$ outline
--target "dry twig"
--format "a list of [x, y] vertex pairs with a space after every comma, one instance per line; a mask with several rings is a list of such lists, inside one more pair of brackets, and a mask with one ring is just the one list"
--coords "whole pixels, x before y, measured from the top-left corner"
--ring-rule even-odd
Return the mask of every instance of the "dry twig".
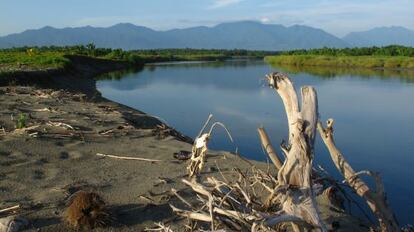
[[0, 209], [0, 213], [5, 213], [16, 210], [20, 208], [20, 205], [17, 205], [3, 209]]
[[135, 157], [119, 156], [112, 155], [108, 155], [100, 153], [96, 153], [97, 156], [99, 156], [113, 158], [127, 160], [137, 160], [141, 161], [158, 162], [162, 162], [162, 160], [152, 159], [143, 158]]

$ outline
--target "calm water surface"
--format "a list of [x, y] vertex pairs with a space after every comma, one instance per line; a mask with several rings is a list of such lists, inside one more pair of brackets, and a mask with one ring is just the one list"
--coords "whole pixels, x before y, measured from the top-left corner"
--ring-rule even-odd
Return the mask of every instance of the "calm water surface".
[[[264, 86], [264, 75], [273, 71], [283, 71], [288, 72], [296, 87], [307, 85], [315, 86], [318, 94], [320, 118], [324, 121], [330, 117], [335, 118], [335, 138], [338, 146], [355, 170], [379, 170], [382, 174], [389, 200], [397, 215], [401, 224], [414, 223], [414, 74], [409, 72], [391, 72], [362, 70], [318, 69], [273, 68], [261, 61], [230, 61], [218, 63], [184, 63], [147, 66], [136, 73], [113, 74], [97, 82], [97, 87], [105, 97], [162, 118], [178, 130], [192, 137], [196, 136], [207, 116], [212, 112], [215, 119], [226, 124], [234, 138], [234, 145], [229, 141], [222, 129], [216, 130], [210, 145], [211, 149], [235, 151], [237, 146], [239, 152], [248, 158], [265, 161], [266, 157], [261, 148], [256, 129], [260, 124], [265, 127], [275, 145], [287, 137], [287, 121], [282, 103], [275, 91]], [[327, 152], [318, 135], [316, 147], [316, 163], [320, 164], [334, 176], [341, 180]]]

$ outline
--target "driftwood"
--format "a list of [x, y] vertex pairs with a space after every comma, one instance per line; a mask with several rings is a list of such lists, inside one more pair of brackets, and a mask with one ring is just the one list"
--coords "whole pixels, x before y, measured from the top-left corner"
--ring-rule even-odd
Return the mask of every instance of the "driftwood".
[[[359, 195], [367, 200], [368, 204], [379, 220], [382, 231], [400, 231], [395, 218], [387, 203], [382, 182], [378, 174], [366, 171], [354, 172], [350, 165], [346, 162], [333, 141], [332, 127], [333, 121], [329, 119], [327, 129], [324, 129], [318, 121], [318, 103], [315, 88], [307, 86], [301, 88], [302, 103], [300, 108], [296, 92], [291, 82], [285, 74], [273, 73], [266, 76], [270, 87], [275, 89], [282, 99], [288, 119], [289, 139], [287, 144], [282, 143], [281, 148], [285, 156], [283, 162], [272, 146], [264, 128], [258, 129], [260, 139], [263, 147], [274, 165], [277, 175], [273, 174], [269, 171], [265, 172], [252, 166], [251, 172], [243, 172], [235, 167], [234, 171], [240, 176], [235, 182], [231, 182], [221, 173], [223, 181], [210, 177], [204, 183], [199, 183], [197, 178], [192, 178], [190, 182], [184, 178], [183, 182], [197, 194], [198, 203], [191, 203], [180, 196], [175, 189], [172, 193], [189, 209], [185, 209], [170, 205], [174, 212], [180, 216], [186, 217], [191, 220], [201, 222], [196, 224], [198, 229], [205, 230], [207, 226], [212, 231], [223, 229], [233, 231], [284, 231], [289, 224], [295, 232], [309, 230], [328, 231], [320, 215], [316, 201], [315, 192], [326, 195], [333, 205], [341, 207], [343, 199], [336, 198], [335, 193], [338, 189], [344, 193], [335, 180], [329, 179], [326, 186], [321, 184], [325, 177], [313, 167], [315, 133], [317, 128], [329, 150], [333, 161], [348, 183]], [[193, 145], [193, 155], [190, 165], [195, 161], [198, 166], [189, 166], [189, 171], [194, 170], [192, 174], [197, 175], [202, 167], [205, 158], [196, 155], [205, 155], [207, 148], [207, 142], [211, 133], [202, 133], [209, 121], [210, 116]], [[376, 192], [371, 191], [360, 177], [363, 173], [374, 177], [376, 182]]]
[[54, 122], [50, 121], [46, 124], [53, 127], [60, 127], [66, 129], [75, 130], [74, 127], [68, 124], [60, 122]]
[[39, 127], [39, 125], [36, 125], [32, 126], [19, 129], [16, 129], [11, 132], [13, 135], [17, 135], [30, 134]]
[[208, 132], [203, 133], [214, 115], [210, 114], [207, 119], [199, 133], [194, 141], [192, 149], [192, 153], [189, 164], [188, 163], [187, 169], [189, 177], [193, 177], [200, 174], [204, 166], [205, 161], [208, 148], [208, 142], [211, 136], [213, 129], [218, 125], [224, 128], [228, 135], [231, 141], [233, 142], [232, 136], [228, 130], [225, 125], [220, 122], [214, 122], [211, 126]]
[[[374, 214], [378, 219], [381, 231], [400, 231], [398, 223], [392, 210], [389, 206], [386, 197], [382, 181], [378, 173], [367, 171], [355, 172], [348, 162], [345, 159], [335, 144], [333, 136], [333, 128], [334, 120], [330, 118], [327, 122], [327, 126], [325, 129], [319, 121], [318, 124], [318, 129], [323, 141], [328, 149], [331, 157], [338, 170], [344, 177], [346, 181], [356, 192], [360, 196], [366, 200], [368, 205]], [[368, 175], [374, 178], [376, 186], [375, 191], [371, 190], [365, 182], [359, 177], [363, 174]]]
[[[188, 210], [180, 209], [172, 205], [171, 207], [175, 213], [193, 220], [205, 222], [209, 223], [211, 231], [215, 231], [221, 226], [234, 231], [247, 230], [257, 231], [261, 228], [268, 228], [280, 222], [294, 220], [296, 218], [281, 218], [277, 219], [268, 213], [261, 212], [262, 204], [254, 195], [251, 191], [250, 185], [246, 184], [247, 179], [241, 178], [239, 183], [231, 184], [226, 183], [213, 178], [207, 178], [207, 185], [201, 184], [194, 181], [191, 182], [183, 179], [183, 182], [190, 187], [198, 194], [198, 198], [204, 206], [200, 210]], [[186, 201], [175, 191], [174, 194], [192, 209], [197, 209]]]
[[[286, 158], [278, 173], [277, 179], [279, 186], [288, 186], [282, 201], [282, 211], [284, 216], [296, 217], [302, 220], [308, 224], [320, 229], [322, 231], [327, 231], [325, 226], [320, 217], [313, 191], [312, 171], [313, 151], [316, 128], [316, 124], [318, 117], [318, 109], [316, 92], [314, 88], [309, 86], [302, 87], [301, 91], [302, 97], [302, 107], [300, 110], [298, 99], [294, 88], [290, 80], [285, 74], [279, 73], [273, 73], [266, 76], [270, 87], [275, 89], [280, 96], [283, 102], [287, 116], [289, 131], [289, 144], [282, 149], [286, 156]], [[293, 230], [298, 231], [301, 230], [295, 225]], [[276, 196], [280, 198], [280, 194]]]
[[8, 213], [8, 212], [16, 210], [20, 208], [20, 205], [17, 205], [3, 209], [0, 209], [0, 213]]
[[210, 138], [209, 134], [203, 134], [203, 135], [197, 138], [196, 139], [194, 144], [192, 148], [192, 155], [190, 159], [190, 162], [187, 168], [188, 172], [188, 175], [191, 177], [195, 176], [199, 174], [203, 168], [205, 161], [207, 150], [208, 150], [207, 145], [208, 141]]
[[[275, 227], [291, 223], [295, 231], [302, 231], [302, 228], [316, 228], [323, 232], [327, 230], [319, 215], [313, 190], [312, 171], [313, 149], [317, 118], [317, 102], [315, 90], [311, 87], [302, 87], [302, 110], [300, 111], [296, 93], [290, 80], [284, 74], [274, 73], [267, 76], [270, 86], [275, 89], [282, 98], [288, 118], [289, 132], [289, 144], [283, 148], [286, 158], [283, 163], [277, 155], [272, 146], [264, 129], [258, 129], [262, 144], [278, 171], [277, 178], [258, 170], [254, 170], [252, 175], [246, 175], [239, 171], [239, 180], [234, 184], [221, 181], [211, 178], [207, 178], [207, 185], [197, 183], [195, 179], [191, 182], [184, 180], [182, 181], [189, 186], [199, 195], [199, 199], [204, 205], [201, 210], [185, 210], [172, 206], [173, 210], [178, 214], [194, 220], [211, 223], [210, 230], [217, 230], [220, 226], [236, 230], [246, 229], [251, 231], [268, 230], [274, 231]], [[210, 133], [199, 134], [193, 148], [193, 154], [205, 154]], [[257, 185], [268, 191], [268, 196], [266, 201], [256, 192]], [[209, 117], [203, 129], [209, 121]], [[198, 159], [203, 162], [203, 158]], [[188, 202], [184, 203], [188, 206]]]
[[97, 156], [107, 157], [111, 158], [127, 160], [136, 160], [141, 161], [156, 162], [160, 162], [163, 160], [151, 159], [135, 157], [119, 156], [112, 155], [108, 155], [100, 153], [96, 153]]

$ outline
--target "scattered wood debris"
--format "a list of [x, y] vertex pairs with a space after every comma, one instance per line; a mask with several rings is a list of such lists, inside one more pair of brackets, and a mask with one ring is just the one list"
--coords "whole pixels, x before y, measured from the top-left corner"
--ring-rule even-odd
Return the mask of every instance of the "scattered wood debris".
[[156, 202], [152, 199], [148, 197], [143, 195], [139, 195], [138, 198], [139, 198], [146, 201], [150, 203], [154, 203]]
[[10, 132], [15, 135], [29, 134], [29, 135], [34, 133], [37, 134], [35, 130], [41, 126], [39, 125], [33, 125], [33, 126], [17, 129], [13, 130], [15, 131]]
[[152, 231], [167, 232], [173, 232], [173, 230], [168, 226], [164, 225], [164, 223], [155, 223], [156, 227], [157, 228], [145, 228], [144, 232], [145, 231]]
[[55, 122], [49, 121], [47, 124], [47, 125], [55, 127], [59, 127], [72, 130], [74, 130], [76, 129], [72, 126], [66, 123], [60, 122]]
[[34, 112], [49, 112], [54, 113], [58, 112], [57, 110], [53, 109], [50, 107], [44, 107], [46, 108], [36, 109], [31, 110]]

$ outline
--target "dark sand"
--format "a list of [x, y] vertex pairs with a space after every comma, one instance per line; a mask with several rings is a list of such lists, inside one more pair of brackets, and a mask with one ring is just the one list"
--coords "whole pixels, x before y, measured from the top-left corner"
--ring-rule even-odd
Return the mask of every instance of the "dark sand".
[[[91, 85], [85, 87], [84, 80], [75, 79], [71, 85], [66, 81], [67, 86], [84, 86], [83, 90], [63, 91], [58, 84], [51, 88], [43, 86], [9, 86], [0, 87], [0, 209], [19, 204], [23, 207], [17, 212], [31, 221], [28, 231], [70, 231], [61, 220], [68, 196], [79, 189], [96, 191], [103, 196], [114, 218], [114, 222], [109, 227], [95, 229], [95, 231], [141, 231], [146, 227], [153, 227], [155, 222], [165, 222], [177, 230], [184, 230], [183, 225], [187, 220], [176, 219], [168, 204], [173, 203], [178, 204], [177, 200], [170, 192], [171, 188], [178, 189], [184, 197], [194, 199], [194, 195], [182, 184], [181, 179], [186, 177], [186, 163], [173, 158], [173, 153], [182, 150], [191, 151], [190, 139], [173, 130], [160, 138], [157, 126], [162, 124], [159, 120], [143, 113], [99, 97], [94, 85], [94, 81], [86, 80]], [[249, 164], [238, 156], [225, 152], [216, 152], [210, 151], [201, 179], [211, 175], [221, 178], [217, 168], [217, 163], [227, 178], [237, 177], [232, 168], [249, 169]], [[325, 199], [319, 198], [319, 202], [323, 216], [329, 226], [334, 221], [340, 221], [340, 231], [366, 231], [366, 228], [360, 226], [360, 222], [328, 204]], [[98, 157], [95, 153], [137, 157], [163, 160], [160, 162], [151, 162]], [[15, 130], [16, 120], [19, 113], [29, 114], [28, 128], [37, 127], [26, 131]], [[250, 161], [258, 167], [266, 169], [268, 164]], [[57, 123], [64, 123], [73, 127], [57, 126]], [[168, 180], [166, 184], [160, 179]], [[66, 76], [61, 81], [68, 80]]]

